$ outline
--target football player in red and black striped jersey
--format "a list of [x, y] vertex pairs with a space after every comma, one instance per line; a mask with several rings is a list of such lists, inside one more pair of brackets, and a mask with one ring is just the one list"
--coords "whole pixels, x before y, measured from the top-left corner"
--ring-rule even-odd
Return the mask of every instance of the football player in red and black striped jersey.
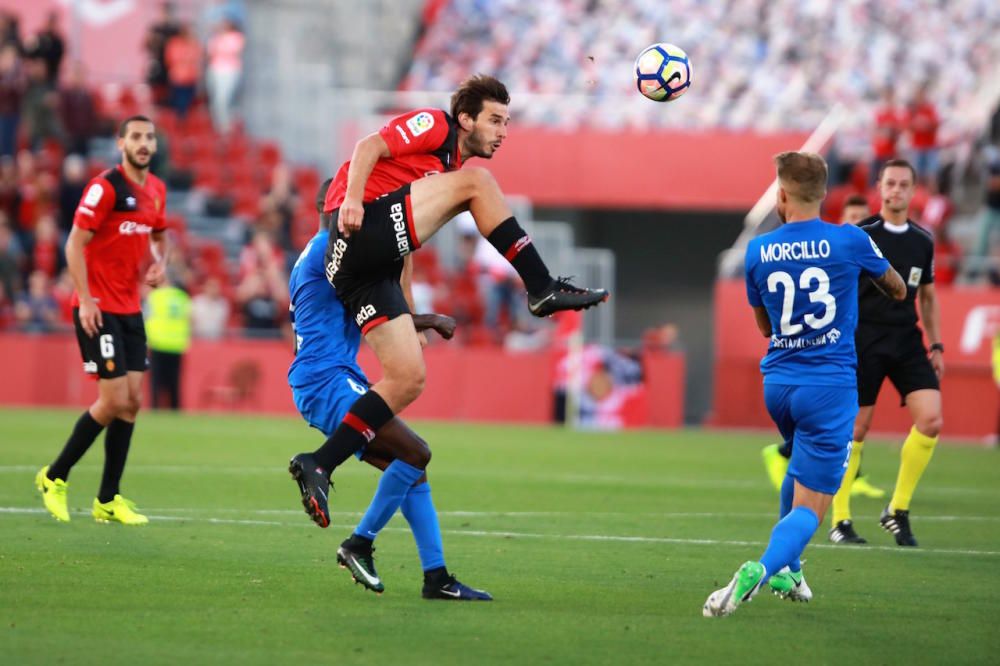
[[82, 196], [66, 246], [67, 263], [75, 286], [74, 319], [85, 372], [97, 379], [98, 399], [79, 418], [62, 452], [53, 463], [40, 470], [35, 481], [50, 512], [58, 519], [68, 521], [67, 480], [71, 469], [106, 427], [104, 474], [91, 514], [100, 521], [140, 524], [148, 522], [120, 492], [120, 483], [140, 403], [143, 375], [148, 365], [146, 339], [139, 297], [140, 270], [149, 250], [155, 259], [144, 275], [145, 283], [156, 287], [164, 281], [166, 255], [165, 184], [148, 170], [157, 146], [154, 124], [146, 116], [133, 116], [120, 124], [118, 145], [123, 161], [90, 181]]

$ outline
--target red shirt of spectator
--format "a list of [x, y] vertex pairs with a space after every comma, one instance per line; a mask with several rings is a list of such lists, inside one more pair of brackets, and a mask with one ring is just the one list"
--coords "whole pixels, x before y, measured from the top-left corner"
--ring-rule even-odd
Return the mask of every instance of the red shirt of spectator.
[[[363, 201], [367, 203], [416, 180], [432, 174], [456, 170], [462, 166], [458, 143], [457, 122], [443, 110], [426, 108], [416, 110], [392, 119], [379, 132], [389, 149], [391, 157], [387, 159], [379, 159], [366, 183]], [[346, 161], [338, 171], [326, 194], [324, 212], [329, 213], [340, 207], [345, 197], [350, 161]]]
[[898, 139], [903, 125], [903, 118], [892, 102], [890, 97], [887, 103], [877, 108], [875, 115], [875, 124], [873, 140], [873, 149], [874, 157], [879, 160], [887, 160], [896, 156]]
[[165, 58], [169, 80], [171, 84], [179, 86], [189, 86], [197, 84], [201, 67], [201, 49], [197, 40], [190, 36], [185, 31], [178, 35], [171, 38], [167, 43], [165, 51]]
[[[101, 311], [119, 314], [133, 314], [141, 311], [139, 292], [140, 267], [148, 251], [150, 233], [166, 230], [165, 209], [166, 189], [164, 183], [154, 175], [148, 174], [144, 186], [130, 179], [120, 164], [90, 180], [74, 216], [74, 225], [95, 234], [84, 250], [89, 290]], [[73, 301], [74, 308], [80, 302], [75, 294]]]
[[937, 132], [940, 122], [934, 104], [920, 96], [909, 109], [907, 125], [911, 135], [911, 143], [914, 149], [923, 150], [935, 148], [937, 144]]

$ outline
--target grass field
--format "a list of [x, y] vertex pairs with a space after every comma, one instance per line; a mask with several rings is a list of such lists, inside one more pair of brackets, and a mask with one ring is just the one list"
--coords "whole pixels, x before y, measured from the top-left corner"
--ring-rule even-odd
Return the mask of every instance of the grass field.
[[[774, 520], [778, 500], [764, 478], [759, 453], [766, 436], [701, 431], [583, 434], [554, 429], [453, 424], [419, 424], [435, 453], [429, 472], [441, 519], [448, 565], [463, 581], [494, 593], [492, 605], [422, 601], [419, 560], [405, 522], [398, 515], [378, 539], [377, 563], [387, 591], [380, 597], [361, 590], [335, 563], [335, 548], [357, 521], [377, 482], [376, 471], [352, 460], [337, 472], [331, 529], [321, 531], [305, 517], [284, 466], [291, 454], [317, 445], [317, 436], [296, 419], [142, 414], [122, 489], [152, 518], [143, 529], [97, 524], [88, 517], [104, 456], [98, 443], [73, 472], [70, 485], [71, 524], [59, 524], [44, 513], [32, 485], [34, 472], [55, 456], [77, 415], [66, 411], [0, 410], [0, 664], [334, 663], [339, 664], [614, 664], [711, 662], [997, 663], [1000, 616], [1000, 453], [979, 449], [943, 446], [937, 452], [912, 507], [920, 550], [900, 550], [875, 524], [881, 503], [855, 499], [858, 530], [873, 542], [867, 547], [828, 546], [825, 525], [806, 553], [806, 574], [817, 598], [801, 606], [763, 594], [730, 618], [704, 619], [701, 604], [744, 560], [759, 557]], [[875, 442], [866, 448], [864, 466], [876, 483], [892, 486], [899, 447]]]

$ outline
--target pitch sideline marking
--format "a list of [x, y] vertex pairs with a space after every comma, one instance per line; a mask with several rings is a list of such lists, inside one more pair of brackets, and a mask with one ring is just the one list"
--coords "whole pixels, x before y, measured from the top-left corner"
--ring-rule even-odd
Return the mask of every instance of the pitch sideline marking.
[[[679, 545], [693, 545], [755, 547], [767, 546], [767, 542], [757, 541], [612, 535], [564, 534], [548, 534], [506, 531], [447, 529], [442, 533], [452, 535], [497, 538], [518, 538], [627, 543], [653, 543]], [[900, 553], [981, 556], [1000, 556], [1000, 551], [986, 551], [970, 549], [931, 549], [927, 548], [907, 549], [889, 546], [857, 546], [819, 543], [809, 545], [814, 548], [861, 551], [878, 551]], [[155, 515], [148, 514], [151, 520], [184, 522], [190, 521], [214, 524], [256, 526], [271, 526], [313, 528], [312, 523], [296, 523], [243, 519]], [[42, 508], [16, 507], [0, 507], [0, 514], [46, 514], [46, 510]], [[409, 532], [409, 527], [385, 527], [382, 531]], [[337, 529], [354, 529], [354, 524], [330, 524]], [[85, 510], [70, 512], [76, 515], [88, 515]]]

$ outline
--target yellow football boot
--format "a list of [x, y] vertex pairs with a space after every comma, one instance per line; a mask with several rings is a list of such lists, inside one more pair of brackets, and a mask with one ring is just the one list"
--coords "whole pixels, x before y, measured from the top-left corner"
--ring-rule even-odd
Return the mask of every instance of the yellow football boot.
[[773, 444], [763, 448], [761, 453], [768, 476], [775, 489], [780, 492], [788, 467], [790, 461], [780, 454], [778, 444]]
[[46, 476], [50, 466], [44, 466], [37, 474], [35, 480], [36, 487], [42, 494], [45, 508], [58, 520], [64, 522], [70, 521], [67, 498], [68, 483], [61, 479], [51, 480]]
[[869, 483], [866, 476], [859, 476], [854, 481], [851, 488], [851, 496], [862, 496], [873, 499], [880, 499], [886, 496], [886, 491]]
[[96, 497], [93, 503], [92, 515], [96, 521], [105, 523], [116, 522], [126, 525], [143, 525], [149, 522], [147, 517], [137, 512], [134, 502], [123, 498], [120, 494], [116, 494], [111, 502], [101, 503]]

